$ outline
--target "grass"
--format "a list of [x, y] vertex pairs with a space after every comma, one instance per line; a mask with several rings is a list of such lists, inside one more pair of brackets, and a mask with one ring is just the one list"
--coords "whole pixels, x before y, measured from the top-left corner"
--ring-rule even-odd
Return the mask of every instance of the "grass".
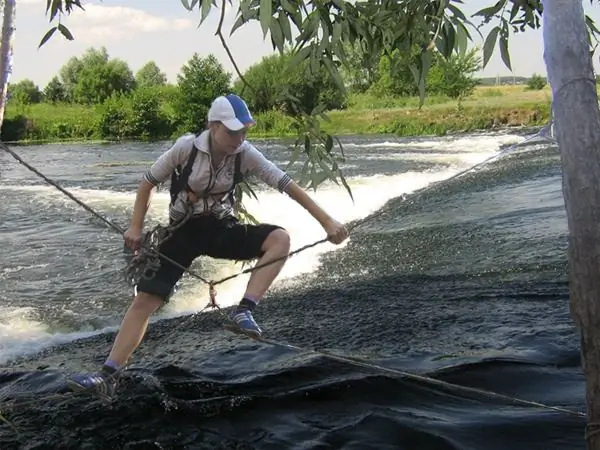
[[350, 107], [345, 110], [333, 111], [329, 113], [330, 123], [323, 123], [323, 129], [334, 134], [378, 134], [413, 135], [433, 134], [438, 135], [450, 132], [485, 130], [514, 126], [526, 126], [547, 124], [550, 119], [551, 94], [549, 88], [539, 91], [528, 91], [521, 85], [516, 86], [478, 87], [472, 96], [459, 102], [455, 99], [440, 97], [427, 97], [422, 108], [418, 108], [418, 98], [383, 100], [365, 96], [350, 99]]
[[[328, 112], [329, 121], [320, 121], [323, 130], [335, 135], [390, 134], [401, 136], [416, 135], [443, 135], [447, 133], [495, 129], [507, 127], [545, 125], [550, 119], [551, 93], [549, 87], [538, 91], [526, 90], [524, 85], [510, 86], [478, 86], [471, 96], [461, 101], [439, 96], [427, 97], [422, 108], [418, 107], [419, 99], [414, 97], [404, 98], [378, 98], [364, 94], [350, 96], [347, 109]], [[37, 104], [24, 107], [7, 107], [6, 120], [22, 116], [26, 117], [26, 123], [17, 125], [26, 128], [24, 134], [22, 129], [15, 140], [30, 140], [48, 142], [68, 140], [96, 140], [102, 138], [98, 128], [98, 114], [95, 108], [78, 105], [60, 105]], [[292, 119], [274, 111], [256, 114], [257, 126], [249, 133], [253, 137], [293, 136]], [[3, 139], [10, 141], [11, 124], [5, 122], [3, 129]]]

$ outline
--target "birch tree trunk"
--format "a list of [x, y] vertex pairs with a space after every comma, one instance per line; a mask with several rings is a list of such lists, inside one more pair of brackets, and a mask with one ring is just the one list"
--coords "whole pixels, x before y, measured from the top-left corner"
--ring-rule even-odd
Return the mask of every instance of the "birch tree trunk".
[[582, 0], [543, 0], [543, 20], [544, 56], [553, 96], [553, 108], [557, 137], [563, 170], [563, 190], [569, 233], [570, 306], [573, 317], [580, 330], [582, 363], [586, 381], [587, 412], [588, 416], [587, 449], [600, 450], [600, 336], [600, 114], [595, 79], [587, 36]]
[[0, 130], [2, 126], [7, 98], [8, 83], [12, 72], [12, 60], [15, 16], [16, 12], [16, 0], [4, 0], [3, 15], [2, 37], [0, 44], [0, 74], [1, 78], [0, 93]]

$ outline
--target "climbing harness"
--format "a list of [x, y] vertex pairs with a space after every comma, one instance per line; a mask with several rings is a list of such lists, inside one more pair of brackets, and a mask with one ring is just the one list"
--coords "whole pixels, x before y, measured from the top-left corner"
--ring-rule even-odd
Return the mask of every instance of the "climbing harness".
[[[189, 204], [183, 218], [166, 226], [158, 225], [144, 235], [138, 253], [133, 256], [126, 269], [127, 276], [132, 283], [143, 277], [151, 278], [156, 272], [162, 259], [180, 268], [193, 277], [207, 284], [209, 289], [209, 302], [201, 311], [191, 314], [178, 328], [182, 327], [199, 313], [211, 308], [215, 309], [226, 318], [225, 313], [217, 303], [215, 286], [224, 282], [287, 258], [308, 249], [327, 242], [329, 238], [324, 238], [290, 252], [286, 256], [269, 261], [218, 280], [208, 280], [191, 270], [182, 266], [159, 252], [160, 245], [170, 238], [173, 232], [190, 218], [193, 210]], [[564, 408], [521, 399], [485, 390], [445, 382], [438, 379], [377, 365], [356, 357], [344, 357], [328, 351], [306, 348], [261, 337], [247, 336], [253, 339], [274, 346], [300, 352], [307, 352], [336, 361], [417, 381], [456, 391], [461, 391], [485, 397], [499, 399], [526, 406], [541, 408], [579, 417], [586, 417], [585, 413]], [[554, 141], [552, 122], [532, 136], [519, 143], [512, 145], [483, 161], [439, 182], [434, 183], [416, 192], [412, 195], [420, 194], [433, 188], [488, 164], [494, 160], [537, 138]], [[52, 180], [48, 178], [21, 158], [4, 143], [0, 143], [0, 148], [10, 154], [20, 163], [50, 184], [122, 235], [124, 230], [97, 212]], [[383, 215], [387, 210], [383, 208], [376, 213], [354, 222], [347, 227], [350, 231], [367, 222]], [[588, 433], [587, 437], [597, 434], [600, 430], [593, 430]], [[590, 423], [589, 428], [598, 425]]]
[[128, 281], [135, 288], [141, 279], [152, 279], [161, 266], [160, 258], [158, 250], [162, 244], [170, 239], [175, 231], [186, 223], [192, 215], [193, 209], [188, 201], [186, 207], [186, 211], [184, 216], [180, 219], [166, 226], [158, 225], [148, 232], [143, 234], [139, 250], [136, 251], [130, 259], [124, 270]]

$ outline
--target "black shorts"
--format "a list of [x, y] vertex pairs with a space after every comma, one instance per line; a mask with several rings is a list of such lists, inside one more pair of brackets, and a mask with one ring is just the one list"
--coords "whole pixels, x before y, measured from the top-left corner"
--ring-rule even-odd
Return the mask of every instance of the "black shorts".
[[[183, 266], [189, 268], [195, 258], [203, 255], [221, 259], [240, 260], [251, 260], [263, 256], [262, 245], [271, 232], [282, 227], [269, 224], [249, 225], [240, 223], [235, 218], [219, 219], [212, 216], [201, 216], [191, 218], [179, 228], [175, 230], [169, 239], [160, 246], [159, 252]], [[182, 276], [184, 271], [170, 262], [160, 258], [160, 267], [151, 279], [140, 278], [136, 291], [156, 295], [167, 301], [173, 288]]]

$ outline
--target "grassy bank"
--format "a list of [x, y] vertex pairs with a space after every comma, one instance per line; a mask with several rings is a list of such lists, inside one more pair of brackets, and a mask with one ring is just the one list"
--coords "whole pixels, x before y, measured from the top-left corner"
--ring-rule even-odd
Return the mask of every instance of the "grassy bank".
[[[494, 87], [490, 86], [479, 86], [473, 95], [461, 102], [443, 97], [428, 97], [424, 106], [419, 110], [417, 98], [378, 99], [367, 95], [351, 96], [347, 109], [328, 112], [329, 121], [322, 121], [322, 129], [336, 135], [379, 134], [389, 134], [401, 136], [418, 135], [442, 135], [453, 132], [496, 129], [514, 126], [533, 126], [547, 124], [549, 120], [551, 96], [549, 88], [539, 91], [527, 91], [523, 85]], [[2, 133], [2, 139], [8, 141], [22, 141], [99, 140], [108, 138], [100, 133], [100, 117], [97, 108], [74, 105], [59, 105], [37, 104], [24, 107], [8, 107]], [[295, 134], [290, 130], [291, 119], [275, 112], [256, 114], [258, 126], [250, 133], [254, 137], [289, 136]], [[162, 138], [171, 140], [177, 133], [173, 128]]]

